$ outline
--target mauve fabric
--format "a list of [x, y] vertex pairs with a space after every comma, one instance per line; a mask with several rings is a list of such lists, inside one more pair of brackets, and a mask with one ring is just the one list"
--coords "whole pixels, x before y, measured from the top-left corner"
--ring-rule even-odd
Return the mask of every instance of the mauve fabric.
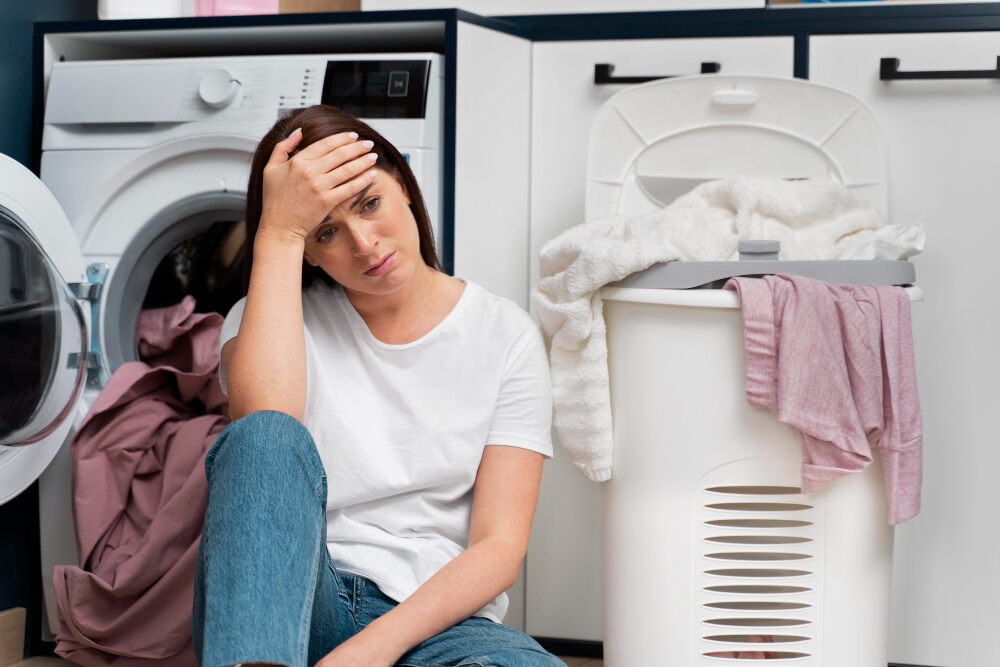
[[922, 426], [915, 369], [908, 294], [900, 287], [835, 285], [804, 277], [779, 274], [758, 278], [733, 278], [725, 286], [740, 293], [744, 325], [748, 400], [753, 405], [770, 409], [780, 420], [800, 430], [802, 460], [802, 492], [809, 493], [837, 477], [864, 469], [872, 460], [872, 447], [879, 447], [891, 525], [908, 519], [919, 513], [922, 472]]
[[194, 572], [206, 501], [205, 454], [228, 422], [228, 402], [218, 383], [218, 338], [223, 318], [217, 314], [194, 314], [194, 299], [189, 296], [176, 306], [142, 311], [138, 324], [139, 354], [144, 361], [123, 364], [108, 381], [73, 441], [73, 493], [80, 566], [56, 566], [53, 576], [62, 626], [57, 635], [56, 653], [82, 665], [196, 665], [190, 634]]

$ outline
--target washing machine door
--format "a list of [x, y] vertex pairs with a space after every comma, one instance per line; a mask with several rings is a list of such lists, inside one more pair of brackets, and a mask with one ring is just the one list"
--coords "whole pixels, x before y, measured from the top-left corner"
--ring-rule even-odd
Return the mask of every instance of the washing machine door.
[[69, 221], [57, 201], [35, 175], [11, 158], [0, 155], [0, 504], [14, 497], [37, 479], [66, 438], [86, 377], [87, 355], [87, 319], [77, 295], [84, 278], [84, 264], [80, 248]]

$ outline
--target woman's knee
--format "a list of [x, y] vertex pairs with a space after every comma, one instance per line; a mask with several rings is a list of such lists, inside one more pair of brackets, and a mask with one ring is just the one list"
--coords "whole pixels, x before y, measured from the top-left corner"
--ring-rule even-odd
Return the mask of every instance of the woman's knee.
[[322, 463], [310, 434], [302, 423], [286, 413], [275, 411], [256, 411], [230, 423], [221, 433], [206, 456], [206, 472], [210, 479], [221, 471], [252, 474], [256, 471], [272, 474], [282, 469], [296, 470], [303, 469], [311, 476], [323, 476]]

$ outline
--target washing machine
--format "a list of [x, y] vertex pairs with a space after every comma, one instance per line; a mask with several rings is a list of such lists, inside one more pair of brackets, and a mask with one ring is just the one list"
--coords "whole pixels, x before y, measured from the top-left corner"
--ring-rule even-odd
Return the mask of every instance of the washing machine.
[[242, 294], [243, 213], [250, 162], [258, 141], [284, 112], [319, 103], [335, 105], [365, 120], [404, 153], [422, 189], [439, 248], [441, 243], [441, 146], [443, 130], [443, 57], [432, 52], [66, 62], [54, 64], [47, 86], [40, 179], [11, 159], [0, 155], [0, 373], [9, 380], [0, 391], [0, 505], [39, 479], [42, 578], [48, 627], [59, 628], [51, 575], [55, 564], [77, 564], [71, 489], [72, 458], [68, 441], [112, 372], [121, 364], [138, 359], [135, 329], [141, 309], [175, 304], [186, 294], [194, 295], [200, 312], [225, 312]]

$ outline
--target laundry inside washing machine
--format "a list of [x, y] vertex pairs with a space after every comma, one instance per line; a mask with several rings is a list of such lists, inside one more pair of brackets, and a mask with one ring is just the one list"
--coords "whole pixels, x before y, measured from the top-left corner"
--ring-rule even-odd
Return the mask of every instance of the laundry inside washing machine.
[[159, 262], [153, 272], [149, 287], [142, 304], [143, 309], [168, 307], [180, 302], [186, 294], [195, 298], [195, 312], [218, 312], [224, 316], [235, 302], [243, 296], [245, 246], [243, 221], [222, 220], [211, 225], [208, 229], [185, 239], [172, 248]]

